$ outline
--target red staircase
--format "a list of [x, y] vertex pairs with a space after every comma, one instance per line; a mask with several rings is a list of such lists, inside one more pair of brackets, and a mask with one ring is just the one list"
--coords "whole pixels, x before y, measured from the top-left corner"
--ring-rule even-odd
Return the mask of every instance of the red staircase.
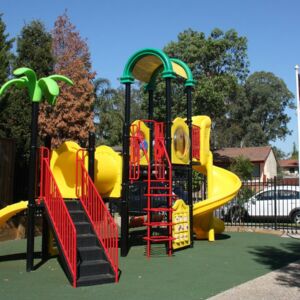
[[[172, 243], [173, 239], [172, 234], [172, 201], [174, 197], [172, 193], [172, 165], [165, 146], [164, 131], [164, 125], [165, 124], [149, 120], [144, 120], [145, 123], [152, 123], [154, 127], [154, 163], [152, 166], [151, 164], [148, 153], [144, 146], [142, 139], [143, 136], [140, 131], [140, 123], [131, 128], [131, 145], [130, 168], [129, 177], [131, 181], [138, 180], [139, 178], [140, 151], [143, 151], [144, 154], [148, 163], [147, 194], [147, 207], [144, 209], [147, 213], [147, 222], [143, 224], [147, 226], [147, 236], [143, 238], [147, 241], [147, 257], [150, 257], [151, 253], [151, 243], [158, 243], [163, 242], [167, 243], [168, 249], [168, 255], [172, 255]], [[152, 219], [154, 214], [160, 214], [165, 216], [161, 222], [153, 222]], [[164, 233], [162, 234], [158, 233], [158, 231], [152, 229], [163, 229]]]
[[105, 204], [97, 191], [84, 166], [84, 150], [78, 150], [76, 162], [76, 191], [79, 201], [75, 199], [72, 201], [64, 201], [60, 193], [49, 165], [50, 161], [49, 152], [48, 148], [41, 148], [40, 153], [40, 194], [39, 201], [44, 200], [47, 214], [55, 235], [60, 252], [67, 268], [67, 274], [72, 282], [74, 287], [79, 286], [84, 286], [118, 281], [118, 232], [117, 227]]

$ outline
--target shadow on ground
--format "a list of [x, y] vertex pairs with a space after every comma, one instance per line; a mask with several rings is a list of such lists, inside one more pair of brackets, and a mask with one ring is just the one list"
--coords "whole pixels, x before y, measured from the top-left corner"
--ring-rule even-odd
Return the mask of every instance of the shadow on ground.
[[[271, 271], [284, 268], [281, 270], [279, 270], [280, 274], [276, 279], [278, 283], [285, 286], [296, 287], [300, 288], [300, 262], [287, 266], [287, 265], [300, 259], [300, 243], [285, 243], [281, 244], [280, 248], [269, 246], [251, 247], [249, 253], [253, 254], [256, 258], [255, 259], [258, 263], [263, 264], [269, 267]], [[288, 266], [285, 268], [282, 267]]]

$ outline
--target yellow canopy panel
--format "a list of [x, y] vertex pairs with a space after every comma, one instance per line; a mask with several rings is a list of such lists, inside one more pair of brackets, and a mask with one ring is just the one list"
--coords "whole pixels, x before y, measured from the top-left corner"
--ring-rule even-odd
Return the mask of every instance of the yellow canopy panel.
[[149, 55], [142, 58], [136, 63], [132, 71], [132, 73], [136, 79], [147, 83], [150, 81], [153, 74], [156, 69], [162, 65], [162, 61], [157, 57], [153, 55]]
[[[149, 55], [140, 59], [135, 65], [132, 71], [133, 76], [137, 79], [143, 82], [148, 83], [149, 83], [154, 72], [162, 65], [162, 60], [157, 57], [153, 55]], [[171, 62], [173, 70], [177, 75], [186, 79], [188, 78], [186, 72], [183, 67], [182, 67], [178, 64], [174, 62]]]
[[186, 72], [183, 67], [182, 67], [178, 64], [174, 62], [171, 62], [173, 70], [177, 75], [183, 77], [185, 79], [189, 78], [188, 77], [186, 73]]

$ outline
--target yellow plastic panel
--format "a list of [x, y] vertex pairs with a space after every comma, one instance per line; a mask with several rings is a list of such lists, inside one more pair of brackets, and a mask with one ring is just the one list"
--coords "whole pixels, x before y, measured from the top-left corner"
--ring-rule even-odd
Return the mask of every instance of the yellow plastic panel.
[[148, 83], [150, 80], [154, 71], [161, 65], [162, 65], [162, 61], [157, 57], [153, 55], [149, 55], [140, 59], [135, 65], [132, 71], [133, 76], [137, 79], [146, 83]]
[[[149, 128], [144, 122], [140, 120], [137, 120], [133, 122], [132, 125], [137, 125], [132, 127], [131, 128], [130, 137], [132, 134], [132, 130], [137, 130], [138, 127], [144, 137], [144, 147], [147, 149], [149, 149], [150, 141], [150, 132]], [[140, 153], [140, 165], [145, 166], [149, 165], [145, 155], [143, 150], [141, 148]], [[130, 152], [131, 154], [131, 151]]]
[[176, 74], [186, 79], [188, 78], [186, 73], [184, 69], [184, 68], [181, 67], [181, 66], [174, 62], [171, 62], [173, 70]]
[[189, 206], [185, 204], [183, 200], [179, 199], [174, 203], [173, 208], [174, 210], [172, 214], [172, 221], [174, 225], [173, 226], [172, 235], [175, 239], [172, 244], [173, 248], [174, 249], [178, 249], [190, 245], [190, 223]]
[[189, 162], [189, 150], [190, 146], [189, 129], [183, 118], [177, 117], [173, 122], [171, 130], [172, 144], [171, 148], [172, 154], [172, 163], [175, 164], [188, 164]]
[[[210, 139], [211, 123], [211, 119], [207, 116], [193, 116], [192, 119], [192, 124], [197, 126], [200, 127], [200, 161], [198, 161], [202, 165], [206, 165], [208, 161], [210, 150]], [[197, 161], [196, 159], [193, 159], [193, 161]]]

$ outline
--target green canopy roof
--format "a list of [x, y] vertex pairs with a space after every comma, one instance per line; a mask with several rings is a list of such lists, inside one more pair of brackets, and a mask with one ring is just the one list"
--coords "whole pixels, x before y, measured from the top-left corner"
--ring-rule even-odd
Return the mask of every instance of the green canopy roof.
[[148, 84], [148, 86], [153, 86], [155, 80], [158, 74], [162, 71], [162, 78], [175, 78], [177, 75], [184, 78], [186, 86], [193, 86], [194, 82], [192, 74], [190, 69], [185, 63], [178, 59], [173, 58], [169, 58], [169, 56], [161, 50], [157, 49], [147, 48], [139, 51], [130, 57], [124, 69], [123, 74], [121, 78], [121, 83], [132, 83], [136, 79]]

